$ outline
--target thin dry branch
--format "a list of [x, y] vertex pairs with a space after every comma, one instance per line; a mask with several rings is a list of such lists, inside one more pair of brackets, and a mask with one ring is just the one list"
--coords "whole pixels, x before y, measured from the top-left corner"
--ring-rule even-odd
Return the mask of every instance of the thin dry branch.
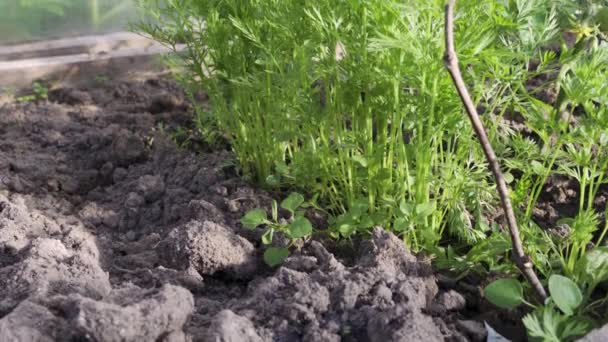
[[446, 49], [444, 59], [445, 65], [449, 72], [460, 97], [464, 105], [469, 118], [482, 147], [487, 160], [490, 166], [496, 182], [499, 195], [505, 215], [513, 247], [513, 256], [515, 263], [543, 302], [547, 297], [546, 292], [534, 270], [533, 265], [529, 257], [526, 256], [521, 242], [520, 235], [515, 216], [510, 200], [506, 183], [495, 154], [486, 134], [479, 116], [462, 77], [458, 62], [458, 58], [454, 46], [454, 9], [456, 0], [448, 0], [445, 9], [445, 37]]

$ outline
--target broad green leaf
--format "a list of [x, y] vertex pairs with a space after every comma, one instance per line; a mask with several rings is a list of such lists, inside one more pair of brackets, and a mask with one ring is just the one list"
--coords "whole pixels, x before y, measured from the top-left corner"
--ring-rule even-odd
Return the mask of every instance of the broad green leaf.
[[561, 275], [554, 274], [549, 279], [549, 291], [552, 299], [560, 310], [565, 314], [569, 316], [573, 315], [576, 308], [581, 304], [583, 297], [578, 285], [572, 280]]
[[343, 237], [348, 237], [354, 233], [356, 229], [355, 225], [356, 223], [353, 219], [351, 215], [341, 215], [336, 219], [334, 224], [336, 229], [338, 230]]
[[406, 202], [404, 199], [400, 204], [399, 209], [402, 214], [409, 217], [412, 214], [414, 205], [410, 202]]
[[359, 164], [363, 167], [367, 167], [368, 165], [368, 161], [364, 156], [358, 155], [356, 155], [352, 157], [353, 161], [354, 161]]
[[363, 215], [360, 219], [360, 226], [363, 228], [369, 228], [373, 227], [375, 223], [373, 219], [370, 215]]
[[295, 220], [289, 225], [289, 233], [292, 239], [296, 239], [311, 235], [313, 230], [312, 225], [308, 219], [304, 217], [300, 217]]
[[264, 253], [263, 258], [266, 264], [272, 267], [279, 265], [289, 256], [289, 252], [288, 248], [283, 248], [269, 247]]
[[407, 220], [406, 219], [402, 217], [399, 217], [395, 219], [393, 226], [394, 230], [398, 232], [402, 232], [406, 230], [407, 230], [409, 225]]
[[355, 226], [350, 224], [344, 223], [345, 224], [341, 224], [338, 228], [338, 230], [342, 236], [347, 238], [354, 234], [356, 230], [356, 228]]
[[262, 242], [264, 245], [268, 245], [272, 243], [274, 233], [274, 229], [273, 228], [269, 228], [262, 236]]
[[350, 212], [350, 213], [354, 219], [357, 219], [362, 215], [368, 211], [369, 207], [369, 203], [367, 198], [360, 198], [352, 202], [353, 203]]
[[299, 209], [295, 211], [294, 215], [294, 219], [300, 218], [305, 216], [306, 212], [305, 210]]
[[299, 194], [300, 193], [293, 192], [286, 198], [281, 202], [281, 207], [291, 212], [292, 213], [294, 213], [297, 208], [304, 202], [304, 198], [303, 195]]
[[534, 159], [531, 163], [532, 171], [537, 175], [542, 175], [545, 171], [545, 167], [539, 162], [535, 160]]
[[523, 289], [519, 281], [515, 279], [499, 279], [486, 286], [484, 290], [484, 297], [493, 304], [501, 308], [507, 309], [511, 309], [519, 305], [523, 302]]
[[266, 210], [261, 209], [255, 209], [246, 213], [244, 217], [241, 220], [241, 224], [245, 227], [249, 229], [254, 229], [258, 226], [264, 224], [267, 218]]
[[266, 184], [271, 187], [276, 187], [280, 185], [280, 177], [276, 175], [269, 175], [266, 179]]
[[287, 165], [283, 162], [278, 162], [275, 166], [276, 172], [284, 176], [288, 174], [289, 174], [289, 169]]
[[434, 203], [432, 202], [426, 202], [428, 203], [423, 203], [416, 205], [416, 214], [419, 218], [423, 218], [427, 217], [431, 215], [435, 209]]
[[582, 258], [578, 261], [576, 269], [583, 276], [585, 281], [595, 284], [608, 279], [608, 247], [597, 247], [590, 251], [586, 252]]

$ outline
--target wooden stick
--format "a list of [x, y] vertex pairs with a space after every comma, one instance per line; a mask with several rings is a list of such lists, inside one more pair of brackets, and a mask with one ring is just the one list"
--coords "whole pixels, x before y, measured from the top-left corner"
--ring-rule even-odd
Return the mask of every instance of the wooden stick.
[[546, 292], [534, 270], [530, 258], [526, 256], [522, 246], [520, 235], [515, 216], [510, 200], [506, 183], [495, 154], [487, 136], [482, 123], [462, 77], [458, 62], [458, 58], [454, 46], [454, 9], [456, 0], [448, 0], [445, 9], [445, 39], [446, 49], [444, 57], [444, 63], [449, 72], [460, 97], [464, 105], [469, 118], [482, 147], [487, 160], [490, 166], [496, 182], [499, 195], [506, 218], [513, 248], [513, 257], [516, 265], [520, 270], [543, 302], [547, 297]]

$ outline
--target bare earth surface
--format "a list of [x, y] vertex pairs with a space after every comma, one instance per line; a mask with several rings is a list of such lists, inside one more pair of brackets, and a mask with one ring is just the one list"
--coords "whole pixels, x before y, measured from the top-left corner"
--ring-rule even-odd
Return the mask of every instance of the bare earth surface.
[[107, 84], [85, 89], [64, 89], [52, 92], [48, 102], [0, 105], [0, 341], [156, 341], [161, 342], [201, 341], [454, 341], [485, 340], [483, 323], [465, 319], [460, 313], [477, 304], [468, 302], [461, 294], [438, 285], [429, 264], [412, 255], [395, 236], [376, 228], [372, 240], [357, 244], [355, 256], [349, 262], [329, 252], [321, 242], [311, 241], [276, 270], [263, 265], [258, 232], [245, 231], [238, 222], [245, 210], [270, 204], [268, 196], [237, 179], [231, 166], [232, 156], [226, 151], [198, 154], [178, 148], [155, 128], [161, 123], [166, 126], [188, 124], [189, 106], [176, 86], [160, 77], [141, 82]]

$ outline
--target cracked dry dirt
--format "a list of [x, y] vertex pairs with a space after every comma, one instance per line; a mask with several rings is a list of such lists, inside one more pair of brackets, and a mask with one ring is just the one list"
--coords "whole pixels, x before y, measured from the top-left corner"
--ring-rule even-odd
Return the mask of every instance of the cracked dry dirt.
[[233, 158], [227, 150], [200, 154], [178, 148], [157, 130], [158, 125], [188, 125], [190, 107], [174, 83], [155, 76], [147, 81], [105, 84], [81, 89], [62, 89], [50, 92], [49, 100], [35, 103], [6, 103], [0, 106], [0, 341], [175, 341], [453, 341], [484, 340], [483, 324], [462, 318], [459, 313], [466, 309], [465, 297], [450, 289], [440, 289], [429, 264], [412, 255], [395, 235], [376, 229], [371, 240], [356, 244], [354, 256], [347, 261], [333, 254], [321, 242], [311, 241], [289, 258], [283, 266], [273, 270], [263, 264], [258, 231], [245, 231], [238, 222], [244, 211], [269, 204], [269, 196], [242, 183], [227, 164]]

